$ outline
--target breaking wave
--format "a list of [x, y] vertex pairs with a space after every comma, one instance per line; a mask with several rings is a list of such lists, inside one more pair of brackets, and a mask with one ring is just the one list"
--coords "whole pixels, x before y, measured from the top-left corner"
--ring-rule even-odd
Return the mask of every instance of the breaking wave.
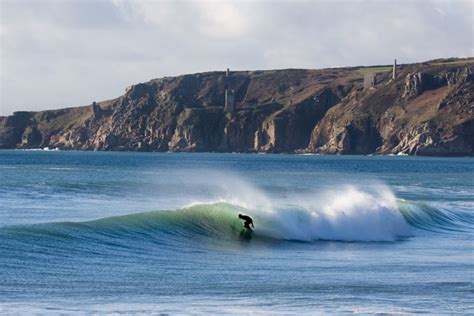
[[[258, 242], [298, 241], [309, 242], [321, 241], [374, 242], [394, 241], [413, 236], [416, 229], [441, 232], [469, 230], [474, 223], [473, 217], [460, 216], [450, 212], [425, 205], [420, 205], [398, 200], [388, 188], [379, 187], [375, 190], [365, 190], [355, 187], [347, 187], [340, 190], [325, 192], [315, 196], [294, 196], [285, 198], [286, 202], [278, 201], [281, 207], [267, 206], [250, 207], [222, 201], [211, 203], [201, 203], [170, 211], [157, 211], [110, 217], [86, 222], [63, 222], [0, 227], [0, 235], [5, 242], [3, 246], [8, 248], [8, 243], [14, 241], [9, 245], [16, 247], [20, 244], [33, 244], [38, 248], [50, 246], [52, 239], [57, 247], [58, 242], [65, 248], [76, 251], [86, 251], [104, 246], [124, 248], [145, 246], [147, 242], [167, 247], [189, 247], [194, 243], [206, 244], [210, 242], [223, 243], [234, 243], [243, 239]], [[254, 217], [255, 231], [251, 234], [243, 230], [242, 223], [237, 216], [240, 212]]]

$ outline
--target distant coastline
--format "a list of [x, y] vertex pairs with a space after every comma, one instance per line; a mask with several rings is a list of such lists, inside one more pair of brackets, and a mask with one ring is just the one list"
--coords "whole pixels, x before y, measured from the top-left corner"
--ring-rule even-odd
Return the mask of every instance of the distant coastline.
[[391, 66], [354, 67], [314, 70], [295, 69], [264, 71], [228, 71], [202, 73], [156, 79], [128, 87], [122, 97], [80, 107], [34, 112], [19, 111], [10, 116], [0, 117], [0, 149], [38, 149], [120, 151], [282, 153], [305, 154], [409, 155], [432, 156], [474, 156], [474, 58], [460, 59], [452, 58], [435, 60], [422, 63]]

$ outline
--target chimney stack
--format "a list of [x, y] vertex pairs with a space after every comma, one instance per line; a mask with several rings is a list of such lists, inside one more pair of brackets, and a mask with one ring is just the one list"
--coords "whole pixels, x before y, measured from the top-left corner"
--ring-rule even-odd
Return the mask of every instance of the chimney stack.
[[396, 73], [397, 61], [398, 60], [394, 59], [393, 69], [392, 80], [395, 80], [396, 77]]

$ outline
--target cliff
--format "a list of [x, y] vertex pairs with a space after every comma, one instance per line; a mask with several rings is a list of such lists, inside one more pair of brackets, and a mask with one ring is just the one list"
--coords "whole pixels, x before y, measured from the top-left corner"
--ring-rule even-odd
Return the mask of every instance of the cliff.
[[[405, 153], [413, 155], [453, 156], [474, 155], [474, 59], [450, 59], [398, 66], [395, 80], [391, 79], [391, 67], [373, 67], [312, 70], [295, 70], [212, 72], [156, 79], [129, 87], [124, 95], [118, 98], [81, 107], [35, 112], [15, 112], [12, 116], [0, 117], [0, 148], [51, 148], [89, 150], [174, 151], [257, 152], [301, 152], [335, 154]], [[234, 109], [224, 110], [226, 88], [233, 91]], [[364, 83], [364, 76], [372, 78], [370, 84]]]

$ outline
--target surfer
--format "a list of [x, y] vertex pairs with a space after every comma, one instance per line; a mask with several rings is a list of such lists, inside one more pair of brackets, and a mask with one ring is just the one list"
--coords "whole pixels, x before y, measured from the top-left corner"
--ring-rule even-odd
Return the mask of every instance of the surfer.
[[[255, 227], [254, 226], [252, 218], [250, 216], [239, 214], [238, 217], [246, 222], [244, 222], [244, 227], [249, 230], [251, 231], [253, 230], [251, 229]], [[251, 224], [252, 228], [250, 227]]]

